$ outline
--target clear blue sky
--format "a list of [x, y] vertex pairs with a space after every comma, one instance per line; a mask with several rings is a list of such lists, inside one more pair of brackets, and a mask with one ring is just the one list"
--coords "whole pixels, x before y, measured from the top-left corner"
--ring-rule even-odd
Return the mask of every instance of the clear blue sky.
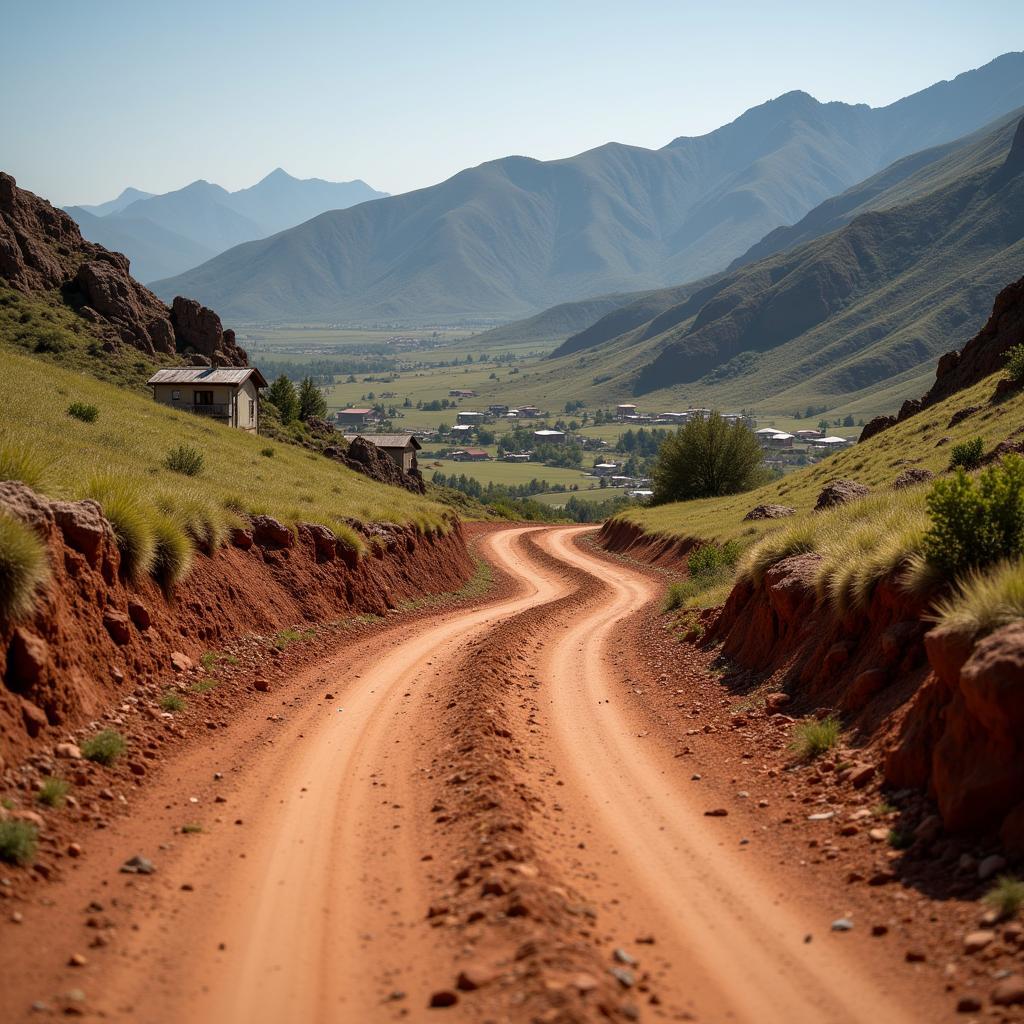
[[298, 177], [359, 178], [394, 194], [431, 184], [465, 167], [515, 152], [544, 159], [571, 155], [611, 140], [651, 147], [711, 130], [760, 102], [797, 87], [824, 99], [881, 105], [1024, 46], [1021, 0], [858, 0], [852, 3], [727, 0], [520, 0], [497, 3], [490, 0], [333, 0], [175, 0], [0, 0], [0, 96], [0, 164], [25, 186], [57, 203], [100, 202], [129, 185], [160, 193], [202, 177], [233, 189], [250, 185], [278, 165]]

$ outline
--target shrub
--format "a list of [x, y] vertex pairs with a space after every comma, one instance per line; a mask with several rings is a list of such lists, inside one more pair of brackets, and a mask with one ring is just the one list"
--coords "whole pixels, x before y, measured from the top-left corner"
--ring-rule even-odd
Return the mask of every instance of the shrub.
[[832, 749], [838, 743], [841, 727], [839, 720], [832, 715], [822, 720], [813, 719], [799, 723], [795, 727], [791, 748], [801, 760], [812, 760]]
[[45, 543], [33, 529], [14, 517], [0, 512], [0, 619], [13, 620], [26, 614], [32, 609], [37, 589], [49, 579], [50, 567]]
[[933, 524], [923, 538], [923, 558], [951, 578], [971, 568], [984, 567], [1000, 560], [1019, 556], [1024, 548], [1024, 459], [1011, 454], [1000, 464], [985, 470], [975, 481], [960, 468], [952, 478], [937, 481], [925, 501]]
[[755, 487], [764, 477], [761, 449], [753, 433], [740, 422], [729, 426], [716, 412], [706, 420], [696, 418], [667, 438], [659, 449], [652, 473], [654, 495], [653, 504], [732, 494]]
[[70, 788], [70, 784], [64, 780], [52, 777], [47, 777], [43, 781], [37, 794], [37, 801], [51, 807], [59, 807], [63, 805], [66, 796]]
[[1015, 916], [1024, 904], [1024, 882], [1012, 876], [1005, 875], [998, 878], [994, 886], [984, 895], [984, 901], [1004, 918]]
[[689, 573], [692, 578], [704, 581], [710, 580], [721, 574], [723, 570], [730, 570], [737, 564], [741, 551], [741, 545], [734, 540], [719, 546], [712, 544], [704, 544], [688, 557], [688, 567]]
[[163, 695], [160, 700], [159, 704], [162, 710], [174, 713], [184, 710], [186, 703], [183, 697], [173, 690], [168, 690]]
[[1017, 344], [1011, 348], [1005, 353], [1007, 361], [1007, 372], [1011, 380], [1018, 381], [1024, 381], [1024, 344]]
[[99, 502], [105, 516], [111, 523], [121, 555], [122, 568], [130, 578], [137, 579], [152, 570], [156, 554], [156, 527], [159, 516], [157, 510], [146, 503], [137, 489], [131, 483], [111, 474], [92, 478], [87, 488], [87, 496]]
[[680, 608], [692, 597], [696, 595], [698, 589], [688, 580], [670, 583], [663, 604], [663, 612], [668, 612]]
[[99, 413], [99, 408], [95, 405], [79, 402], [73, 402], [68, 407], [67, 414], [72, 417], [87, 423], [92, 423], [97, 420]]
[[933, 618], [944, 627], [972, 636], [985, 635], [1011, 622], [1024, 618], [1024, 561], [1016, 560], [998, 563], [987, 571], [971, 570], [959, 582], [953, 595], [937, 602]]
[[260, 454], [265, 457], [274, 457], [275, 453], [275, 448], [268, 446], [264, 447], [260, 450]]
[[190, 477], [198, 475], [202, 470], [204, 462], [203, 453], [197, 448], [187, 445], [179, 445], [168, 453], [163, 463], [168, 469]]
[[111, 765], [124, 753], [127, 745], [123, 736], [115, 730], [106, 729], [85, 741], [82, 745], [81, 752], [86, 759], [100, 764]]
[[896, 850], [904, 850], [913, 845], [914, 837], [911, 832], [893, 829], [889, 831], [887, 839], [889, 845]]
[[9, 863], [23, 865], [31, 863], [35, 856], [38, 832], [36, 826], [30, 822], [19, 820], [0, 821], [0, 860]]
[[193, 555], [193, 543], [176, 519], [165, 514], [161, 514], [154, 520], [155, 553], [150, 571], [164, 589], [168, 590], [187, 575], [191, 567]]
[[984, 450], [984, 442], [980, 436], [957, 444], [952, 449], [950, 463], [950, 468], [962, 467], [968, 471], [979, 467]]
[[38, 332], [33, 348], [36, 353], [45, 354], [59, 354], [69, 349], [73, 343], [68, 335], [64, 330], [57, 328], [51, 328]]

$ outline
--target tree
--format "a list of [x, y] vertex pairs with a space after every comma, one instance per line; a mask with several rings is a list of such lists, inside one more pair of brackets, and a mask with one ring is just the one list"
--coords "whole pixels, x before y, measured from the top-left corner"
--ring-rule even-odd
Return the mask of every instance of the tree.
[[824, 419], [819, 420], [817, 426], [820, 432], [824, 434], [828, 433], [829, 424], [828, 420], [823, 418]]
[[754, 434], [740, 423], [728, 425], [716, 411], [706, 420], [694, 419], [666, 439], [659, 449], [652, 473], [654, 504], [737, 493], [757, 485], [762, 477], [762, 452]]
[[296, 419], [299, 413], [299, 402], [295, 387], [287, 376], [282, 373], [273, 383], [268, 390], [268, 399], [277, 409], [283, 424], [291, 423]]
[[307, 376], [302, 381], [298, 390], [299, 418], [304, 421], [312, 417], [325, 417], [327, 412], [327, 403], [322, 391], [317, 387], [312, 378]]
[[855, 425], [854, 418], [852, 414], [847, 414], [844, 418], [842, 424], [845, 427], [851, 427]]

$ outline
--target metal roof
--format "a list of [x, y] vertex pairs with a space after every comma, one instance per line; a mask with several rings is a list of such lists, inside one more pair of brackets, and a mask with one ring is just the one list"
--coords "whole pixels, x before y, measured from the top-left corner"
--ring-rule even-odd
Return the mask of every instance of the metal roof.
[[148, 385], [165, 384], [190, 384], [197, 383], [220, 385], [242, 385], [250, 376], [255, 375], [257, 386], [266, 388], [267, 382], [257, 367], [226, 368], [222, 367], [181, 367], [160, 370], [149, 379]]
[[347, 434], [343, 435], [347, 441], [352, 441], [358, 436], [378, 447], [387, 448], [405, 448], [411, 443], [415, 449], [420, 449], [421, 445], [415, 435], [410, 433], [398, 434], [374, 434], [363, 433], [359, 434]]

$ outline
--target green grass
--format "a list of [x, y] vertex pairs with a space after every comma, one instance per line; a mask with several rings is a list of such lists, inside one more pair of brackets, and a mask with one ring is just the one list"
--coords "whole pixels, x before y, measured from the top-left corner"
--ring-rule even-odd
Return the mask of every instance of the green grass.
[[163, 711], [175, 713], [184, 710], [186, 706], [186, 701], [180, 694], [172, 690], [168, 690], [162, 696], [160, 700], [159, 705]]
[[79, 402], [72, 402], [67, 409], [67, 414], [72, 417], [86, 423], [93, 423], [98, 419], [99, 413], [99, 408], [95, 405]]
[[44, 805], [55, 808], [63, 805], [71, 784], [65, 780], [53, 777], [48, 777], [43, 780], [37, 793], [37, 800]]
[[51, 481], [54, 469], [53, 460], [43, 455], [31, 438], [24, 438], [12, 431], [9, 433], [5, 431], [0, 437], [0, 482], [9, 480], [20, 481], [36, 489], [44, 489]]
[[179, 445], [169, 451], [164, 460], [164, 464], [168, 470], [190, 477], [200, 475], [205, 461], [203, 453], [199, 448], [192, 445]]
[[279, 650], [284, 650], [293, 643], [304, 640], [312, 639], [316, 634], [315, 629], [311, 628], [304, 631], [294, 628], [287, 628], [276, 632], [273, 645]]
[[0, 821], [0, 861], [18, 865], [27, 865], [33, 861], [36, 854], [38, 830], [34, 823], [18, 820]]
[[114, 764], [128, 747], [124, 738], [117, 730], [105, 729], [84, 742], [81, 747], [82, 755], [88, 760], [108, 766]]
[[662, 606], [662, 611], [666, 613], [683, 607], [696, 592], [691, 580], [683, 580], [669, 584]]
[[1017, 559], [1000, 563], [986, 571], [972, 571], [958, 583], [953, 594], [936, 602], [934, 618], [942, 627], [973, 637], [980, 637], [1012, 622], [1024, 619], [1024, 560]]
[[0, 617], [13, 620], [28, 614], [32, 609], [37, 591], [50, 577], [50, 566], [45, 543], [33, 529], [17, 519], [5, 513], [0, 513]]
[[190, 823], [181, 826], [181, 832], [184, 834], [196, 834], [200, 833], [204, 830], [200, 824]]
[[837, 718], [830, 716], [822, 720], [812, 719], [798, 723], [794, 728], [791, 749], [799, 760], [806, 761], [815, 759], [837, 746], [841, 732], [841, 724]]
[[192, 540], [175, 517], [165, 514], [158, 514], [153, 521], [153, 527], [155, 550], [150, 572], [167, 591], [188, 575], [192, 565], [194, 549]]
[[1024, 905], [1024, 882], [1013, 876], [1003, 875], [997, 879], [996, 884], [984, 895], [984, 901], [1003, 918], [1015, 917]]
[[220, 680], [214, 677], [207, 677], [207, 678], [193, 682], [190, 688], [197, 693], [206, 693], [210, 691], [220, 684]]

